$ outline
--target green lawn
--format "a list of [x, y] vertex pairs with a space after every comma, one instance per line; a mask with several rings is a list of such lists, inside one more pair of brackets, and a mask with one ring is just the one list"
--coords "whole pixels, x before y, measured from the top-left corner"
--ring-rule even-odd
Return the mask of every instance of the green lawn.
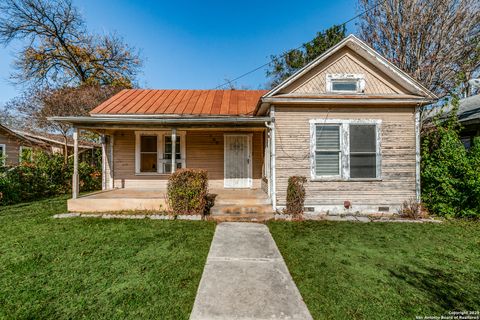
[[215, 228], [214, 223], [186, 221], [108, 220], [91, 218], [51, 219], [52, 214], [66, 212], [66, 198], [55, 198], [34, 203], [0, 208], [0, 319], [185, 319], [189, 317]]
[[310, 311], [315, 319], [414, 319], [416, 315], [439, 315], [452, 310], [461, 310], [480, 311], [480, 222], [461, 222], [437, 224], [381, 223], [312, 222], [291, 223], [287, 222], [270, 222], [269, 228]]

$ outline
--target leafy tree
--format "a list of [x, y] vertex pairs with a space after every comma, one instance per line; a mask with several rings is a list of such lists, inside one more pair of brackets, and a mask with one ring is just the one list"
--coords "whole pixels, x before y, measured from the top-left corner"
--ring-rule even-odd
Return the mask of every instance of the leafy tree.
[[367, 11], [361, 18], [359, 33], [364, 40], [382, 55], [423, 84], [433, 92], [440, 96], [454, 90], [457, 86], [458, 75], [460, 74], [463, 81], [459, 87], [464, 91], [468, 90], [468, 80], [478, 74], [480, 70], [480, 2], [476, 0], [388, 0], [384, 1], [372, 0], [359, 0], [360, 10]]
[[461, 142], [459, 134], [461, 127], [458, 121], [457, 113], [459, 102], [455, 96], [452, 101], [452, 108], [447, 119], [439, 116], [434, 121], [433, 125], [425, 128], [422, 143], [421, 177], [422, 183], [422, 200], [425, 206], [432, 212], [439, 215], [453, 217], [480, 217], [480, 173], [478, 169], [480, 165], [480, 140], [475, 141], [473, 148], [467, 151]]
[[8, 44], [14, 40], [24, 40], [25, 45], [19, 53], [15, 62], [16, 72], [12, 77], [18, 82], [38, 86], [58, 87], [84, 84], [97, 85], [114, 85], [131, 86], [141, 65], [139, 57], [135, 50], [126, 44], [117, 35], [92, 35], [88, 33], [82, 16], [69, 0], [1, 0], [0, 5], [0, 43]]
[[271, 58], [272, 62], [269, 67], [266, 73], [267, 77], [271, 78], [271, 87], [275, 87], [294, 73], [301, 68], [319, 56], [344, 38], [346, 30], [345, 25], [335, 26], [318, 33], [312, 41], [305, 43], [299, 48], [290, 50], [280, 55], [272, 55]]

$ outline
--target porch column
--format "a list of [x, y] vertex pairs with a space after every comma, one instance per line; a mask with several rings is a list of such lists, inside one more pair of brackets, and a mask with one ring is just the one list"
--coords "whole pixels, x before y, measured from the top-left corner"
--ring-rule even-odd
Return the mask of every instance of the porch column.
[[171, 136], [172, 146], [172, 151], [171, 168], [171, 173], [174, 173], [176, 168], [176, 136], [177, 132], [176, 128], [172, 128]]
[[74, 199], [78, 198], [79, 189], [79, 185], [78, 164], [78, 128], [74, 128], [73, 136], [74, 142], [74, 166], [73, 171], [72, 192], [72, 198]]
[[110, 154], [109, 161], [109, 175], [110, 173], [109, 180], [109, 189], [114, 189], [114, 133], [112, 133], [109, 137]]
[[102, 157], [102, 190], [106, 190], [107, 188], [106, 178], [107, 162], [106, 164], [107, 158], [107, 154], [106, 135], [104, 134], [103, 133], [101, 137]]

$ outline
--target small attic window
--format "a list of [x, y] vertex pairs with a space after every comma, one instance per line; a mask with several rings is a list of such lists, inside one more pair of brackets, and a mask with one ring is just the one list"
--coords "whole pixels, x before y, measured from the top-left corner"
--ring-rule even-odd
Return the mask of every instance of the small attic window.
[[364, 93], [365, 82], [363, 74], [328, 74], [326, 80], [327, 92], [336, 93]]

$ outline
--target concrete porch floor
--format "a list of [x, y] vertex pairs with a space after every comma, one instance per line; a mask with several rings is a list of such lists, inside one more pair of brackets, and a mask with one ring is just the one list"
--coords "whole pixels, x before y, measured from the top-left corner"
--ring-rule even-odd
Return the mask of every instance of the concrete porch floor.
[[[121, 211], [161, 211], [166, 210], [166, 189], [150, 189], [124, 188], [97, 192], [85, 195], [78, 198], [68, 200], [67, 204], [69, 212], [98, 212]], [[212, 213], [249, 213], [243, 211], [253, 211], [262, 206], [267, 206], [271, 203], [268, 197], [261, 189], [211, 189], [208, 193], [217, 194], [215, 201], [215, 206], [212, 210]]]

